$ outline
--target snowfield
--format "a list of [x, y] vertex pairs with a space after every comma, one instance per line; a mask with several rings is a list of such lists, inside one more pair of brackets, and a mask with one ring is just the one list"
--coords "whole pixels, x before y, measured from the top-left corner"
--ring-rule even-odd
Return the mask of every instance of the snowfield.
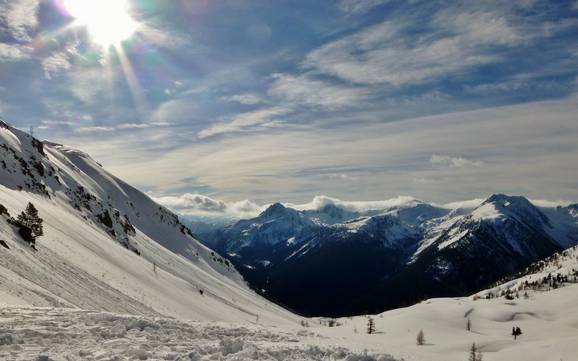
[[171, 319], [129, 316], [72, 309], [7, 308], [0, 310], [0, 359], [4, 361], [17, 360], [27, 361], [110, 360], [178, 360], [182, 361], [221, 360], [241, 361], [246, 360], [288, 361], [295, 360], [396, 361], [388, 356], [375, 356], [365, 353], [354, 353], [343, 348], [323, 344], [325, 340], [315, 340], [320, 338], [308, 331], [291, 332], [251, 325], [235, 325], [211, 322], [188, 322]]
[[[308, 328], [263, 326], [253, 323], [194, 322], [167, 318], [116, 314], [75, 309], [7, 307], [0, 309], [0, 360], [44, 361], [93, 360], [276, 360], [411, 361], [466, 361], [471, 344], [475, 342], [486, 361], [572, 361], [578, 359], [578, 284], [546, 292], [532, 292], [529, 299], [520, 298], [512, 301], [501, 298], [489, 300], [468, 298], [428, 300], [412, 307], [391, 311], [375, 316], [376, 334], [366, 335], [367, 317], [339, 318], [337, 327], [325, 327], [312, 319]], [[426, 344], [421, 346], [416, 345], [416, 336], [420, 329], [425, 332]], [[519, 326], [524, 334], [515, 341], [510, 334], [513, 326]], [[471, 321], [471, 331], [465, 330], [468, 316]]]
[[[431, 299], [411, 307], [389, 311], [372, 317], [375, 322], [376, 334], [366, 335], [367, 317], [359, 317], [339, 319], [340, 327], [321, 329], [320, 333], [329, 338], [337, 340], [341, 339], [341, 344], [385, 352], [408, 361], [468, 361], [468, 350], [475, 342], [486, 361], [573, 361], [578, 359], [578, 283], [548, 292], [537, 292], [529, 291], [529, 297], [512, 300], [497, 298], [491, 300], [466, 298]], [[425, 332], [426, 345], [421, 346], [416, 345], [416, 336], [421, 329]], [[519, 326], [524, 334], [515, 341], [511, 335], [513, 326]], [[471, 321], [471, 331], [466, 330], [468, 316]]]

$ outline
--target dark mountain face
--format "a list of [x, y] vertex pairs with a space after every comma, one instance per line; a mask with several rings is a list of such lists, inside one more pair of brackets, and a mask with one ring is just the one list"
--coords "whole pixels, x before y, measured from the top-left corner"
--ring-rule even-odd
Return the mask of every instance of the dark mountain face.
[[[558, 216], [554, 221], [525, 198], [502, 195], [493, 195], [472, 211], [455, 212], [420, 202], [383, 210], [363, 213], [342, 209], [332, 205], [313, 211], [300, 211], [276, 204], [254, 219], [244, 220], [219, 232], [216, 243], [217, 251], [230, 258], [252, 287], [270, 299], [304, 315], [313, 316], [344, 316], [376, 312], [412, 304], [429, 297], [465, 295], [484, 287], [506, 275], [520, 270], [532, 262], [546, 257], [562, 249], [569, 242], [578, 243], [577, 220], [571, 214], [573, 207], [557, 209]], [[563, 233], [564, 241], [556, 238]]]

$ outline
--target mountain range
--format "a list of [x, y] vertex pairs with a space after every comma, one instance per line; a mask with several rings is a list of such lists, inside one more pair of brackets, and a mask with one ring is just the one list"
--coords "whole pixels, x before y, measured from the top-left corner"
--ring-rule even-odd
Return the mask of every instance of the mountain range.
[[[328, 360], [394, 360], [389, 351], [404, 359], [462, 360], [474, 341], [484, 353], [498, 360], [575, 359], [575, 342], [577, 273], [578, 205], [548, 206], [519, 197], [497, 194], [475, 204], [450, 207], [407, 198], [393, 202], [374, 202], [371, 208], [323, 201], [318, 208], [272, 204], [256, 217], [225, 226], [214, 223], [204, 228], [193, 224], [192, 230], [174, 213], [110, 173], [87, 154], [67, 146], [39, 140], [0, 121], [0, 303], [8, 332], [0, 333], [0, 359], [31, 360], [90, 359], [94, 358], [119, 359]], [[33, 208], [37, 211], [43, 231], [32, 244], [22, 233], [22, 212]], [[304, 315], [363, 315], [358, 317], [304, 319], [287, 308]], [[524, 328], [524, 336], [516, 341], [508, 335], [513, 324]], [[425, 331], [428, 347], [416, 346], [415, 335]], [[417, 305], [371, 316], [364, 314], [415, 303]], [[367, 335], [364, 331], [369, 319], [374, 320], [376, 334]], [[464, 297], [421, 300], [432, 296], [468, 295]], [[214, 248], [204, 246], [197, 235]]]
[[309, 316], [346, 316], [380, 312], [385, 310], [409, 305], [431, 297], [467, 295], [484, 288], [502, 277], [518, 271], [532, 263], [578, 243], [578, 205], [552, 206], [537, 206], [524, 197], [495, 194], [476, 205], [452, 207], [436, 205], [413, 199], [381, 209], [359, 210], [330, 203], [316, 209], [297, 209], [278, 203], [273, 204], [255, 218], [243, 220], [218, 230], [201, 234], [200, 238], [210, 243], [216, 251], [231, 261], [254, 289], [266, 297], [298, 313]]

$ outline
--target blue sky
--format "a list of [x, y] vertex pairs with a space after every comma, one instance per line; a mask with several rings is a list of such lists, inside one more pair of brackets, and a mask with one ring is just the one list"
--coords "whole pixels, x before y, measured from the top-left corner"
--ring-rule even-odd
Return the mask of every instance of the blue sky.
[[383, 199], [402, 194], [440, 202], [485, 196], [496, 191], [553, 199], [578, 199], [578, 101], [578, 2], [529, 0], [434, 1], [356, 0], [325, 1], [215, 0], [131, 0], [130, 15], [138, 24], [136, 33], [118, 49], [109, 51], [93, 42], [83, 27], [65, 28], [74, 20], [58, 0], [0, 0], [0, 116], [20, 128], [34, 127], [37, 136], [82, 148], [119, 176], [158, 197], [200, 194], [229, 202], [250, 199], [262, 203], [278, 200], [303, 202], [320, 193], [353, 201]]

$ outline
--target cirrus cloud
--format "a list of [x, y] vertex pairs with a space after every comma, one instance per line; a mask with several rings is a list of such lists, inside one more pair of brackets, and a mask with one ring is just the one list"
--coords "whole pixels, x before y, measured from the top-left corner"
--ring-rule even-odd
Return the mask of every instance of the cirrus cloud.
[[203, 130], [198, 133], [199, 138], [205, 138], [222, 134], [238, 132], [251, 127], [267, 127], [267, 125], [272, 124], [280, 117], [289, 114], [292, 110], [289, 108], [279, 106], [279, 107], [268, 108], [245, 113], [238, 114], [226, 121], [217, 124]]
[[433, 155], [430, 159], [431, 164], [448, 166], [452, 168], [480, 167], [481, 167], [485, 164], [481, 161], [477, 160], [473, 160], [462, 157], [454, 157], [446, 155]]

